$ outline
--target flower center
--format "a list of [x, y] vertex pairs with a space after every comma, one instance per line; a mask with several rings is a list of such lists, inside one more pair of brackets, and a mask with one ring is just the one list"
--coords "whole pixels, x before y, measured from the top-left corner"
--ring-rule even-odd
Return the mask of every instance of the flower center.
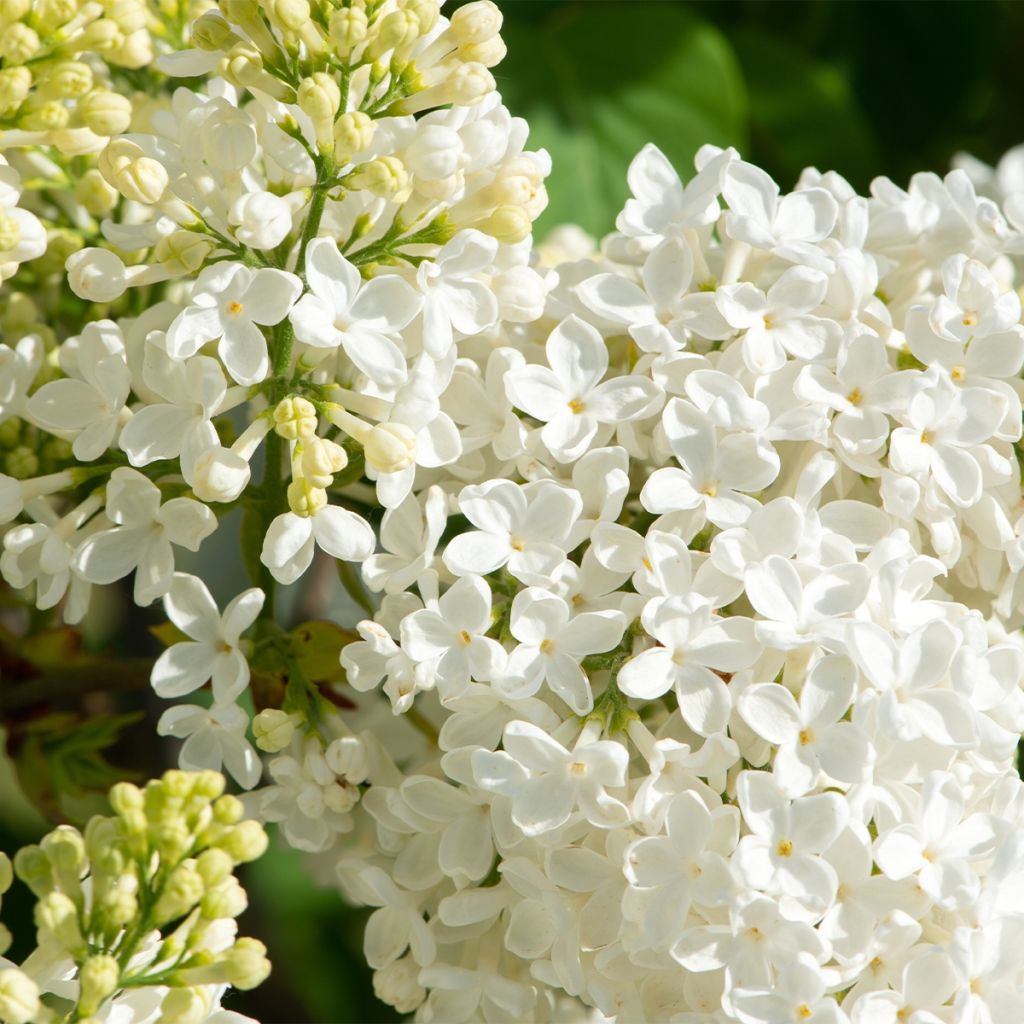
[[813, 734], [811, 730], [807, 729], [802, 729], [798, 734], [798, 738], [801, 746], [806, 746], [813, 741]]
[[950, 373], [951, 379], [955, 382], [961, 382], [965, 379], [967, 371], [965, 366], [957, 365], [951, 368]]
[[471, 644], [472, 638], [470, 634], [467, 630], [462, 630], [458, 635], [459, 642], [462, 646], [467, 647]]
[[541, 653], [547, 654], [551, 653], [554, 647], [553, 640], [546, 638], [539, 644], [539, 649]]
[[579, 398], [575, 398], [567, 403], [570, 410], [575, 414], [581, 414], [585, 409], [585, 403]]
[[238, 316], [243, 310], [243, 304], [236, 300], [234, 300], [227, 304], [227, 312], [232, 316]]
[[931, 445], [934, 440], [934, 434], [931, 430], [925, 429], [920, 433], [920, 440], [922, 444]]
[[847, 396], [847, 401], [854, 406], [859, 406], [862, 402], [864, 397], [862, 391], [855, 386]]
[[809, 1006], [805, 1003], [802, 1003], [797, 1009], [796, 1013], [797, 1019], [808, 1019], [813, 1016], [813, 1012]]
[[787, 858], [791, 856], [793, 852], [793, 845], [791, 841], [784, 839], [778, 843], [776, 851], [778, 856], [785, 858]]

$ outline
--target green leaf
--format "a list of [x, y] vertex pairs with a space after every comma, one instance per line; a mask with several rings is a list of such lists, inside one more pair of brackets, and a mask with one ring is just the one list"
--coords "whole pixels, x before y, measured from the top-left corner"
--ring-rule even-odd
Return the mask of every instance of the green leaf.
[[804, 168], [812, 165], [822, 171], [835, 170], [859, 183], [870, 181], [882, 163], [877, 141], [842, 71], [834, 65], [821, 63], [783, 39], [759, 29], [739, 29], [729, 37], [737, 51], [749, 89], [749, 106], [752, 159], [768, 168], [785, 190], [791, 188]]
[[628, 193], [625, 173], [632, 158], [647, 142], [655, 142], [676, 166], [685, 180], [692, 176], [693, 155], [705, 143], [742, 146], [745, 140], [746, 93], [737, 62], [725, 38], [713, 27], [682, 7], [635, 2], [627, 7], [590, 3], [565, 4], [529, 27], [518, 21], [506, 22], [503, 32], [510, 54], [497, 70], [498, 85], [510, 110], [530, 123], [529, 149], [543, 147], [551, 153], [555, 167], [548, 183], [551, 204], [536, 227], [538, 238], [556, 224], [572, 221], [599, 235], [611, 230]]

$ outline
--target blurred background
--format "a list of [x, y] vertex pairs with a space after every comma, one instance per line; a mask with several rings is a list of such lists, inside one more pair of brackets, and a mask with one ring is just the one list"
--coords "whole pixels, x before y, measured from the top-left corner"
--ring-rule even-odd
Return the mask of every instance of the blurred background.
[[[508, 58], [495, 71], [506, 104], [532, 125], [531, 148], [545, 146], [554, 157], [550, 207], [538, 226], [538, 238], [556, 224], [572, 220], [598, 236], [610, 229], [627, 193], [624, 174], [631, 158], [648, 140], [657, 143], [688, 179], [695, 150], [705, 142], [738, 147], [744, 157], [766, 168], [786, 190], [806, 165], [840, 171], [862, 193], [877, 174], [903, 182], [916, 170], [946, 171], [954, 154], [964, 150], [989, 163], [1024, 139], [1024, 4], [978, 0], [938, 2], [823, 2], [819, 0], [503, 0]], [[244, 930], [265, 940], [276, 969], [267, 985], [230, 1005], [265, 1022], [368, 1022], [396, 1020], [393, 1010], [377, 1002], [360, 952], [364, 913], [346, 909], [336, 895], [316, 889], [295, 853], [276, 846], [244, 879], [255, 904], [243, 920]], [[0, 761], [0, 849], [12, 851], [49, 827], [37, 808], [49, 804], [48, 786], [62, 771], [79, 781], [105, 782], [89, 751], [36, 746], [22, 729], [13, 748], [21, 779], [10, 760]], [[146, 629], [160, 620], [157, 611], [133, 609], [113, 592], [84, 643], [94, 650], [152, 657], [160, 648]], [[110, 759], [146, 775], [169, 767], [174, 753], [151, 742], [159, 704], [139, 696], [100, 697], [97, 710], [140, 714], [146, 721], [126, 730]], [[245, 585], [226, 521], [202, 552], [206, 571], [215, 559], [214, 596], [222, 603]], [[4, 919], [21, 938], [12, 955], [17, 959], [30, 943], [29, 898], [18, 885], [4, 900]]]

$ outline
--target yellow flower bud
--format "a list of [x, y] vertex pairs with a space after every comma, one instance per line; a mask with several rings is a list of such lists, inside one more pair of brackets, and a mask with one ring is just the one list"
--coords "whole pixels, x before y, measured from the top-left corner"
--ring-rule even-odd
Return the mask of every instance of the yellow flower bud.
[[120, 977], [120, 970], [117, 960], [110, 955], [100, 954], [88, 957], [79, 970], [80, 990], [78, 1012], [86, 1014], [92, 1014], [98, 1011], [104, 1000], [116, 990]]
[[275, 431], [282, 437], [288, 440], [312, 437], [317, 429], [318, 420], [315, 407], [305, 398], [293, 396], [284, 399], [275, 407], [273, 415], [275, 424]]
[[152, 912], [155, 925], [161, 926], [184, 916], [192, 910], [202, 897], [205, 889], [204, 882], [197, 869], [195, 860], [190, 859], [181, 863], [171, 872], [155, 905]]
[[325, 488], [330, 486], [334, 474], [339, 472], [347, 466], [348, 456], [343, 447], [329, 440], [313, 437], [304, 445], [300, 463], [303, 476], [314, 486]]
[[217, 799], [213, 805], [213, 817], [216, 822], [223, 825], [233, 825], [240, 821], [244, 814], [244, 806], [238, 798], [229, 794]]
[[145, 28], [148, 20], [148, 14], [145, 3], [140, 0], [105, 0], [106, 16], [115, 22], [122, 31], [127, 34], [133, 33]]
[[269, 753], [276, 753], [288, 746], [294, 735], [296, 728], [301, 722], [299, 716], [277, 709], [267, 708], [253, 718], [252, 729], [257, 747]]
[[132, 106], [128, 98], [106, 90], [96, 90], [83, 98], [78, 107], [78, 113], [83, 123], [92, 131], [101, 136], [110, 136], [119, 134], [127, 130], [131, 122]]
[[291, 482], [288, 487], [287, 494], [289, 508], [294, 514], [304, 518], [314, 516], [328, 504], [328, 497], [325, 489], [312, 485], [307, 479], [298, 479]]
[[196, 47], [202, 50], [210, 52], [227, 52], [241, 41], [240, 37], [233, 31], [229, 23], [219, 12], [210, 10], [204, 13], [191, 25], [191, 40]]
[[408, 184], [408, 175], [401, 160], [394, 156], [386, 155], [361, 165], [353, 173], [350, 179], [351, 188], [363, 189], [383, 198], [392, 198], [402, 191]]
[[382, 473], [398, 472], [407, 468], [413, 463], [416, 445], [416, 435], [409, 427], [398, 423], [386, 423], [375, 426], [364, 441], [364, 455], [367, 464]]
[[270, 963], [266, 956], [266, 947], [258, 940], [251, 938], [240, 938], [226, 954], [228, 982], [235, 988], [244, 991], [257, 987], [269, 976], [271, 969]]
[[476, 44], [484, 42], [496, 36], [501, 29], [503, 18], [501, 11], [492, 0], [474, 0], [453, 12], [450, 22], [451, 31], [460, 44]]
[[70, 120], [70, 113], [67, 107], [59, 100], [42, 101], [38, 96], [30, 99], [19, 120], [19, 127], [29, 131], [40, 131], [47, 132], [58, 131], [67, 126]]
[[234, 861], [225, 851], [217, 848], [209, 848], [201, 853], [196, 861], [196, 868], [205, 885], [209, 888], [218, 885], [231, 875], [234, 869]]
[[0, 1019], [9, 1024], [27, 1024], [42, 1010], [38, 986], [25, 974], [20, 970], [15, 968], [0, 969]]
[[302, 81], [297, 91], [297, 101], [300, 108], [313, 122], [320, 151], [331, 151], [333, 147], [333, 133], [334, 119], [341, 101], [340, 89], [332, 76], [323, 72], [317, 72]]
[[211, 770], [202, 770], [192, 775], [192, 783], [191, 796], [205, 802], [216, 800], [223, 794], [226, 784], [224, 776], [219, 772]]
[[75, 53], [102, 52], [116, 49], [124, 43], [125, 35], [115, 21], [104, 17], [92, 22], [67, 42], [62, 49]]
[[8, 67], [0, 71], [0, 115], [9, 117], [15, 114], [28, 95], [32, 85], [32, 75], [28, 68], [22, 67]]
[[75, 904], [69, 897], [57, 891], [48, 894], [36, 904], [34, 915], [35, 923], [39, 933], [39, 944], [52, 940], [74, 957], [80, 954], [86, 947], [80, 928]]
[[[74, 0], [35, 0], [34, 4], [31, 0], [28, 5], [32, 10], [34, 23], [38, 30], [48, 35], [72, 20], [78, 13], [79, 4]], [[4, 13], [11, 20], [19, 20], [23, 15], [8, 14], [8, 10], [14, 6], [21, 6], [21, 2], [16, 5], [9, 3], [4, 3]]]
[[246, 893], [237, 879], [232, 875], [221, 882], [207, 889], [200, 902], [200, 912], [202, 917], [209, 920], [236, 918], [245, 911], [248, 905]]
[[100, 154], [97, 165], [103, 177], [127, 199], [146, 204], [156, 203], [166, 190], [169, 179], [168, 173], [161, 163], [144, 155], [139, 146], [124, 139], [115, 139]]
[[33, 57], [37, 52], [40, 46], [40, 39], [36, 32], [28, 26], [19, 22], [8, 25], [0, 35], [0, 58], [10, 65], [21, 65]]
[[373, 26], [375, 31], [367, 47], [366, 55], [375, 60], [392, 49], [400, 49], [414, 42], [420, 36], [420, 23], [415, 14], [408, 10], [392, 10]]
[[311, 12], [308, 0], [269, 0], [265, 4], [266, 12], [273, 22], [289, 32], [299, 32], [310, 20]]
[[329, 24], [329, 34], [331, 43], [339, 58], [346, 60], [358, 46], [366, 40], [369, 31], [367, 13], [360, 7], [339, 8], [331, 13]]
[[68, 98], [76, 98], [85, 95], [93, 86], [93, 76], [91, 68], [82, 61], [69, 61], [59, 62], [48, 71], [46, 78], [46, 89], [61, 97]]
[[440, 12], [440, 5], [437, 0], [406, 0], [405, 9], [415, 15], [419, 23], [421, 35], [425, 35], [431, 31], [437, 23]]
[[478, 63], [488, 68], [494, 67], [502, 61], [507, 54], [507, 47], [501, 37], [497, 35], [480, 43], [461, 44], [457, 51], [458, 57], [464, 61]]
[[[0, 11], [0, 20], [9, 23], [22, 20], [31, 12], [38, 18], [42, 18], [47, 7], [56, 0], [11, 0], [5, 0]], [[74, 0], [58, 0], [62, 3], [72, 3]]]
[[457, 68], [445, 84], [445, 90], [451, 103], [458, 105], [472, 105], [495, 90], [495, 81], [489, 70], [482, 63], [468, 62]]
[[37, 898], [43, 898], [54, 890], [55, 886], [51, 865], [49, 859], [41, 848], [35, 844], [21, 848], [15, 855], [13, 865], [17, 877], [26, 884]]
[[349, 111], [338, 118], [334, 126], [335, 159], [340, 164], [349, 163], [354, 155], [366, 149], [371, 143], [375, 129], [374, 121], [365, 113], [360, 111]]
[[178, 230], [162, 238], [153, 249], [153, 261], [166, 267], [175, 275], [193, 273], [201, 267], [214, 246], [207, 237], [184, 230]]
[[253, 820], [246, 820], [238, 823], [217, 839], [214, 845], [228, 853], [236, 863], [245, 863], [258, 859], [266, 850], [268, 843], [267, 835], [260, 823]]
[[208, 998], [204, 990], [196, 988], [171, 988], [161, 1003], [159, 1019], [162, 1024], [199, 1024], [207, 1018], [210, 1007]]
[[503, 205], [494, 210], [487, 218], [475, 225], [477, 229], [496, 238], [501, 242], [512, 244], [522, 241], [529, 236], [532, 230], [532, 222], [528, 214], [521, 206], [513, 205]]

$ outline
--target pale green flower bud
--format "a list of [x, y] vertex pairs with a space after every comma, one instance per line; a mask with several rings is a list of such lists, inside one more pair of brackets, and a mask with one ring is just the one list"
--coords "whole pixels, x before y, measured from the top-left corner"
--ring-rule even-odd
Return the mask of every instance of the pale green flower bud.
[[196, 47], [202, 50], [212, 52], [226, 52], [242, 41], [240, 37], [234, 32], [225, 18], [218, 11], [208, 11], [203, 14], [191, 25], [191, 40]]
[[116, 22], [111, 19], [104, 17], [92, 22], [70, 40], [63, 48], [72, 52], [79, 53], [95, 52], [99, 53], [116, 49], [124, 43], [125, 35]]
[[328, 504], [328, 497], [325, 489], [313, 485], [308, 479], [298, 479], [291, 482], [287, 489], [287, 496], [289, 508], [294, 514], [304, 518], [314, 516]]
[[130, 125], [132, 113], [132, 106], [129, 99], [107, 90], [95, 90], [83, 99], [78, 107], [78, 112], [84, 124], [92, 131], [101, 136], [112, 136], [127, 131]]
[[289, 32], [299, 32], [310, 20], [311, 12], [308, 0], [267, 0], [264, 6], [268, 15], [273, 22]]
[[354, 155], [366, 149], [371, 143], [375, 130], [375, 124], [368, 114], [361, 111], [349, 111], [335, 121], [334, 130], [335, 160], [340, 164], [349, 163]]
[[146, 204], [156, 203], [166, 190], [169, 179], [166, 169], [156, 160], [146, 157], [138, 145], [125, 139], [114, 139], [99, 155], [97, 166], [103, 177], [127, 199]]
[[171, 799], [184, 800], [191, 794], [193, 785], [193, 777], [191, 773], [177, 769], [170, 769], [164, 773], [158, 784]]
[[107, 17], [113, 20], [125, 34], [136, 32], [146, 27], [148, 16], [145, 3], [140, 0], [106, 0], [105, 4]]
[[191, 848], [194, 836], [192, 830], [182, 820], [174, 820], [155, 824], [150, 822], [149, 833], [150, 841], [156, 848], [164, 860], [177, 860]]
[[237, 940], [233, 947], [226, 953], [228, 983], [237, 989], [247, 991], [260, 985], [270, 975], [271, 965], [266, 956], [266, 946], [257, 939], [244, 937]]
[[129, 782], [119, 782], [110, 789], [108, 800], [115, 813], [120, 816], [125, 816], [133, 812], [142, 812], [144, 808], [144, 799], [143, 794], [139, 787]]
[[61, 825], [41, 840], [41, 847], [48, 856], [58, 883], [65, 894], [81, 905], [81, 880], [86, 864], [85, 844], [79, 832], [71, 826]]
[[365, 459], [367, 464], [382, 473], [400, 472], [413, 464], [416, 446], [416, 434], [408, 427], [397, 422], [375, 425], [363, 442]]
[[133, 876], [125, 876], [125, 884], [119, 885], [105, 893], [93, 912], [94, 918], [102, 922], [107, 933], [114, 934], [133, 920], [138, 912], [138, 898], [133, 886], [137, 885]]
[[522, 241], [530, 235], [532, 228], [532, 222], [528, 214], [521, 206], [511, 205], [499, 206], [490, 216], [474, 225], [477, 229], [496, 238], [501, 242], [512, 244]]
[[383, 198], [392, 198], [408, 185], [408, 175], [401, 160], [394, 156], [387, 155], [363, 164], [354, 171], [350, 179], [352, 188], [363, 189]]
[[29, 94], [32, 84], [32, 75], [28, 68], [22, 67], [9, 67], [0, 71], [0, 115], [13, 116]]
[[55, 92], [60, 96], [66, 98], [77, 98], [83, 96], [93, 87], [93, 76], [91, 68], [85, 63], [78, 61], [63, 61], [53, 67], [47, 76], [47, 88]]
[[211, 770], [203, 770], [193, 774], [192, 781], [191, 797], [207, 802], [215, 800], [223, 794], [226, 783], [224, 776], [219, 772]]
[[451, 13], [450, 30], [460, 44], [478, 44], [486, 41], [499, 34], [504, 17], [497, 5], [491, 0], [474, 0]]
[[18, 480], [27, 479], [36, 475], [39, 469], [39, 459], [34, 449], [24, 445], [19, 445], [9, 452], [4, 461], [4, 470], [7, 475]]
[[17, 877], [26, 884], [37, 898], [43, 898], [53, 891], [56, 885], [49, 859], [39, 846], [31, 845], [22, 848], [15, 854], [13, 865]]
[[375, 32], [367, 47], [366, 55], [374, 60], [391, 50], [399, 49], [414, 42], [420, 36], [420, 24], [415, 14], [407, 10], [393, 10], [387, 14], [374, 26]]
[[299, 106], [314, 123], [318, 148], [324, 152], [332, 151], [334, 143], [333, 136], [334, 119], [339, 107], [341, 99], [340, 89], [332, 76], [323, 72], [317, 72], [302, 81], [297, 92], [297, 101]]
[[178, 865], [169, 876], [153, 911], [154, 922], [160, 926], [184, 916], [192, 910], [202, 897], [205, 888], [203, 880], [197, 869], [195, 860], [189, 859]]
[[329, 22], [329, 34], [331, 43], [339, 58], [346, 60], [358, 46], [366, 40], [369, 31], [367, 13], [360, 7], [349, 7], [332, 11]]
[[[32, 9], [33, 20], [39, 30], [48, 34], [61, 27], [77, 15], [79, 4], [76, 0], [34, 0], [30, 0], [26, 6]], [[22, 6], [20, 2], [16, 5], [9, 3], [4, 3], [4, 10], [5, 16], [12, 6]], [[8, 15], [13, 20], [24, 15]]]
[[275, 407], [273, 415], [276, 433], [288, 440], [302, 439], [312, 437], [317, 429], [318, 420], [315, 407], [306, 398], [291, 396], [284, 399]]
[[488, 68], [494, 67], [502, 61], [507, 54], [507, 46], [499, 35], [482, 42], [460, 45], [457, 51], [459, 58], [467, 62], [476, 62]]
[[13, 867], [7, 853], [0, 852], [0, 895], [9, 890], [13, 882]]
[[7, 1024], [28, 1024], [40, 1012], [41, 1006], [38, 986], [23, 972], [15, 968], [0, 969], [0, 1019]]
[[234, 876], [230, 876], [221, 883], [208, 889], [204, 894], [200, 902], [200, 911], [203, 918], [210, 920], [236, 918], [246, 909], [248, 902], [245, 891]]
[[171, 988], [161, 1003], [159, 1020], [164, 1024], [199, 1024], [207, 1018], [210, 1006], [208, 997], [202, 989], [194, 988]]
[[233, 825], [241, 821], [244, 815], [244, 805], [237, 797], [228, 794], [219, 798], [213, 805], [213, 818], [219, 825]]
[[47, 895], [36, 904], [34, 915], [35, 923], [39, 933], [39, 944], [52, 939], [75, 958], [86, 948], [79, 924], [77, 908], [72, 900], [64, 894], [54, 891]]
[[34, 56], [40, 48], [40, 39], [36, 32], [28, 26], [19, 22], [8, 25], [0, 35], [0, 58], [11, 65], [19, 65], [23, 64]]
[[275, 753], [285, 748], [290, 743], [301, 720], [298, 715], [288, 713], [279, 709], [267, 708], [253, 718], [252, 729], [257, 747], [269, 753]]
[[[32, 11], [36, 18], [42, 18], [43, 13], [48, 6], [56, 0], [36, 0], [35, 4], [32, 0], [5, 0], [1, 9], [2, 20], [9, 23], [22, 20]], [[65, 4], [75, 2], [73, 0], [58, 0]]]
[[0, 957], [7, 953], [13, 941], [13, 937], [9, 929], [0, 922]]
[[117, 961], [110, 955], [100, 954], [89, 957], [82, 965], [79, 971], [80, 992], [78, 1009], [80, 1013], [89, 1014], [96, 1013], [105, 999], [117, 989], [120, 976], [120, 969]]
[[431, 31], [437, 23], [440, 12], [440, 5], [437, 0], [407, 0], [404, 6], [406, 10], [415, 15], [419, 23], [421, 35], [425, 35]]
[[178, 230], [162, 238], [153, 249], [152, 260], [166, 267], [175, 275], [190, 274], [200, 269], [213, 248], [213, 244], [207, 237], [184, 230]]
[[232, 874], [235, 865], [233, 860], [226, 851], [216, 848], [210, 848], [202, 852], [196, 860], [196, 868], [205, 885], [209, 888], [217, 886]]
[[19, 127], [29, 131], [40, 131], [47, 132], [58, 131], [66, 127], [70, 121], [70, 112], [60, 100], [52, 100], [41, 102], [35, 97], [29, 101], [29, 109], [25, 110], [19, 120]]
[[216, 840], [214, 845], [228, 853], [236, 863], [245, 863], [258, 859], [266, 850], [268, 843], [267, 835], [260, 823], [253, 820], [246, 820], [240, 822]]

